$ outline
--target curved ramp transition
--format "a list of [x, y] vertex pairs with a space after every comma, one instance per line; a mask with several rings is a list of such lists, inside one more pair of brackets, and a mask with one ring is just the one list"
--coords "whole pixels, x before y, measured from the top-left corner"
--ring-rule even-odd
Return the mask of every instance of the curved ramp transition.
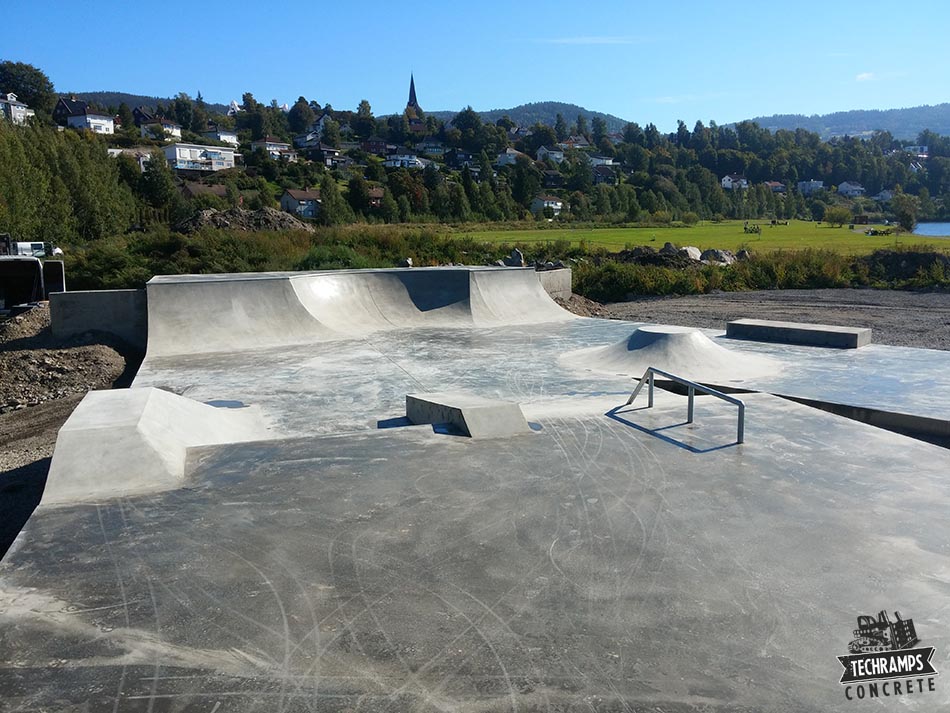
[[148, 357], [264, 348], [362, 336], [376, 331], [414, 327], [484, 327], [570, 320], [576, 317], [558, 306], [545, 291], [534, 269], [452, 267], [400, 269], [155, 277], [148, 284]]
[[726, 348], [716, 343], [700, 330], [691, 328], [665, 325], [650, 325], [637, 328], [627, 339], [611, 345], [584, 349], [567, 353], [561, 357], [561, 363], [566, 366], [600, 372], [640, 377], [648, 367], [656, 367], [696, 381], [711, 383], [735, 382], [776, 373], [781, 367], [778, 361], [768, 357], [743, 353]]

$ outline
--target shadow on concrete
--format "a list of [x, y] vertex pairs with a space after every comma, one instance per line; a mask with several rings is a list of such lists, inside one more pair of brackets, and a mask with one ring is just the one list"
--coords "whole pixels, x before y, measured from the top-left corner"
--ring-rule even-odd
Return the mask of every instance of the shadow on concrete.
[[[721, 450], [739, 445], [737, 440], [723, 445], [700, 449], [666, 435], [662, 431], [689, 425], [686, 421], [658, 428], [650, 429], [623, 418], [619, 415], [624, 406], [618, 406], [605, 413], [607, 417], [618, 422], [659, 439], [672, 445], [694, 453], [706, 453]], [[624, 413], [646, 410], [650, 407], [645, 406], [630, 409]]]
[[51, 461], [48, 457], [9, 471], [0, 476], [0, 560], [4, 556], [42, 498]]

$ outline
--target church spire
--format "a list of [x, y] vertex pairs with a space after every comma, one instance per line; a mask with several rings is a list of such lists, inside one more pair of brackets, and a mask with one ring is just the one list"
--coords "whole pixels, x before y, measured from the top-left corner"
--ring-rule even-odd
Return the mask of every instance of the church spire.
[[409, 93], [409, 97], [407, 107], [417, 111], [420, 108], [417, 101], [416, 93], [414, 83], [414, 77], [412, 73], [411, 74]]

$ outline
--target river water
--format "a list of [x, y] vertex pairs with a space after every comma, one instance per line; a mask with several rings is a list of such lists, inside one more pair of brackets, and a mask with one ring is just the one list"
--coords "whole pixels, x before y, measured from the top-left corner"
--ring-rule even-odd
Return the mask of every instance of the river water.
[[946, 222], [927, 222], [923, 223], [918, 223], [913, 232], [914, 234], [923, 236], [934, 237], [946, 237], [950, 238], [950, 223]]

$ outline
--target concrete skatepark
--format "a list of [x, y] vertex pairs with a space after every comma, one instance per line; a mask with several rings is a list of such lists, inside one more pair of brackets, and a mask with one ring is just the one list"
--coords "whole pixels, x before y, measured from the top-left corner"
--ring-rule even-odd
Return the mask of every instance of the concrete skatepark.
[[[153, 278], [148, 287], [148, 353], [131, 390], [91, 393], [62, 429], [42, 502], [0, 567], [0, 710], [228, 711], [539, 710], [721, 711], [942, 710], [950, 701], [939, 675], [935, 692], [849, 702], [838, 680], [856, 616], [897, 609], [912, 617], [939, 673], [948, 663], [950, 452], [932, 442], [950, 437], [950, 353], [868, 344], [847, 349], [742, 339], [717, 331], [578, 318], [551, 302], [534, 271], [517, 269], [437, 268], [407, 270]], [[686, 424], [687, 397], [668, 389], [624, 405], [648, 365], [733, 393], [745, 402], [745, 440], [736, 444], [736, 408], [709, 396], [697, 396], [694, 422]]]

